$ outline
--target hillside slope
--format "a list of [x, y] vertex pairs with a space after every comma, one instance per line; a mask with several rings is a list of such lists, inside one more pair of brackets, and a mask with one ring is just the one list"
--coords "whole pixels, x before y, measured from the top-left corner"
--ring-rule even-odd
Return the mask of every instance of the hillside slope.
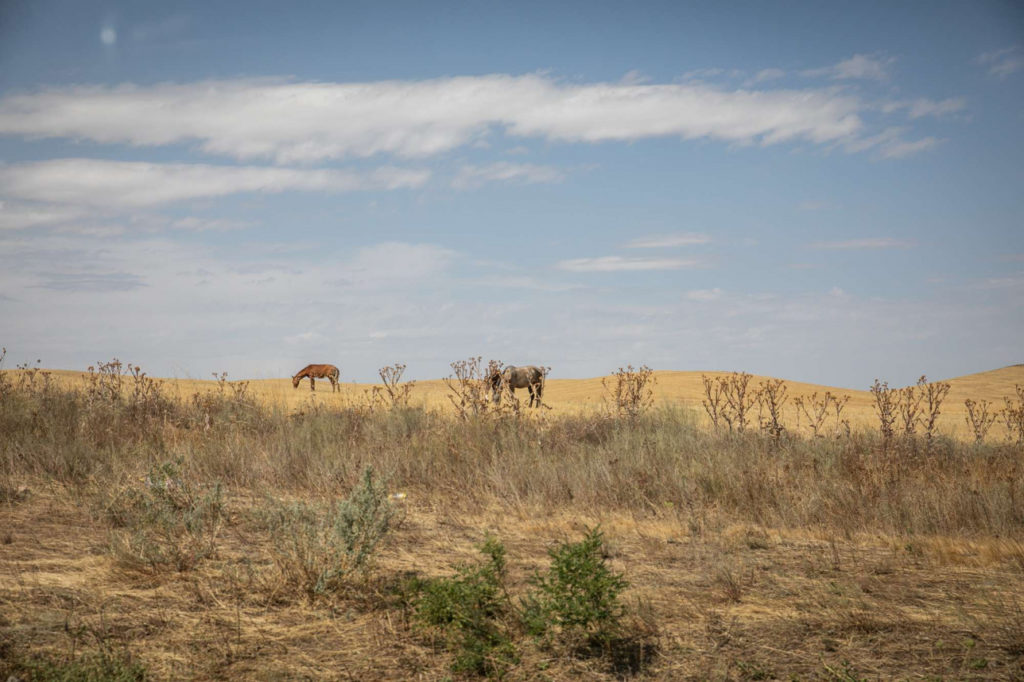
[[[1015, 365], [998, 369], [949, 379], [951, 390], [943, 408], [939, 423], [942, 432], [966, 436], [964, 399], [970, 398], [976, 401], [987, 400], [998, 410], [1003, 408], [1003, 398], [1015, 396], [1015, 385], [1024, 386], [1024, 365]], [[293, 410], [304, 409], [311, 401], [336, 406], [366, 402], [374, 385], [343, 382], [339, 393], [331, 394], [329, 382], [319, 380], [315, 394], [310, 391], [307, 380], [294, 390], [289, 378], [249, 381], [249, 389], [263, 402]], [[603, 408], [605, 396], [601, 377], [584, 379], [550, 379], [546, 384], [544, 400], [553, 413], [585, 411]], [[850, 396], [843, 415], [855, 426], [874, 427], [876, 423], [871, 392], [787, 381], [790, 400], [784, 411], [785, 423], [792, 428], [798, 420], [792, 397], [822, 395], [827, 391], [839, 396]], [[702, 376], [723, 376], [728, 373], [662, 370], [655, 372], [654, 398], [657, 402], [682, 405], [693, 409], [704, 419], [701, 403], [704, 396]], [[443, 380], [417, 381], [412, 394], [412, 404], [435, 408], [447, 408], [449, 392]], [[216, 390], [217, 382], [212, 380], [168, 379], [164, 382], [171, 393], [185, 400], [196, 392]], [[84, 386], [88, 374], [66, 370], [52, 370], [52, 380], [65, 386]], [[1005, 430], [998, 422], [992, 430], [992, 436], [1001, 437]], [[753, 376], [752, 386], [769, 377]], [[525, 400], [525, 389], [517, 393]], [[10, 375], [17, 376], [20, 372], [13, 370]]]

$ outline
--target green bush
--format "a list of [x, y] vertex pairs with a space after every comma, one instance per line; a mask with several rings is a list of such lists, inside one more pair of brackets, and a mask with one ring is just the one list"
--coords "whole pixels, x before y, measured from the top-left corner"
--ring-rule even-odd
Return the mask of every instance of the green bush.
[[366, 569], [375, 549], [389, 531], [395, 512], [383, 484], [374, 480], [372, 467], [366, 467], [361, 484], [353, 490], [348, 498], [323, 508], [301, 502], [279, 505], [266, 516], [273, 537], [274, 559], [286, 582], [301, 588], [311, 600], [338, 589], [353, 572]]
[[618, 600], [620, 593], [629, 585], [623, 576], [610, 570], [606, 563], [603, 534], [596, 528], [588, 531], [583, 540], [576, 543], [564, 543], [548, 551], [553, 564], [545, 575], [537, 574], [530, 581], [537, 589], [524, 599], [523, 618], [527, 631], [536, 636], [551, 634], [552, 626], [557, 626], [562, 637], [607, 641], [617, 634], [625, 608]]
[[122, 563], [154, 569], [169, 567], [179, 571], [191, 570], [202, 560], [215, 555], [218, 536], [224, 514], [221, 485], [217, 483], [205, 488], [197, 488], [182, 477], [179, 460], [158, 465], [138, 484], [119, 490], [105, 506], [104, 514], [114, 528], [111, 545], [115, 555]]
[[483, 563], [459, 566], [454, 577], [429, 580], [419, 585], [420, 596], [416, 604], [416, 615], [423, 625], [438, 628], [443, 633], [447, 648], [454, 653], [452, 671], [490, 676], [500, 676], [517, 661], [516, 651], [502, 618], [508, 613], [510, 601], [504, 586], [505, 570], [505, 549], [498, 540], [488, 537], [480, 549], [487, 558]]

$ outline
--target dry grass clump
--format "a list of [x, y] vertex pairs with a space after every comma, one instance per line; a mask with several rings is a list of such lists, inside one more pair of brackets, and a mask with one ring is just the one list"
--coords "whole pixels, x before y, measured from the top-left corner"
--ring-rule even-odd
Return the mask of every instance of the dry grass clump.
[[396, 512], [382, 483], [374, 478], [372, 467], [366, 467], [360, 484], [344, 499], [320, 505], [297, 501], [288, 503], [274, 502], [260, 512], [260, 520], [270, 533], [273, 560], [282, 583], [276, 591], [280, 593], [293, 590], [301, 592], [311, 601], [340, 589], [367, 570], [377, 546], [389, 532]]
[[112, 527], [111, 550], [116, 559], [126, 567], [159, 572], [163, 570], [188, 571], [197, 567], [199, 563], [215, 555], [224, 518], [224, 504], [221, 486], [217, 483], [198, 487], [184, 477], [180, 460], [154, 466], [145, 477], [126, 486], [115, 489], [102, 503], [102, 514]]

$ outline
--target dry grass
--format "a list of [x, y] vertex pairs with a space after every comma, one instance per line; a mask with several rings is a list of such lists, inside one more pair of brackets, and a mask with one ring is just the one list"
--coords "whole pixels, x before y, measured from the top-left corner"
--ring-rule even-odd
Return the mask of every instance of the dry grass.
[[[1016, 385], [1024, 385], [1024, 365], [1015, 365], [996, 370], [949, 379], [951, 390], [944, 400], [936, 426], [939, 435], [973, 439], [973, 434], [966, 421], [965, 399], [987, 400], [1001, 410], [1005, 398], [1016, 398]], [[316, 405], [337, 408], [369, 403], [374, 387], [382, 388], [381, 384], [341, 383], [342, 390], [334, 395], [324, 390], [312, 392], [304, 385], [294, 390], [289, 378], [248, 380], [248, 392], [263, 405], [290, 411], [305, 411]], [[796, 427], [798, 407], [792, 399], [798, 397], [808, 400], [815, 392], [822, 396], [826, 391], [839, 398], [850, 396], [841, 417], [849, 420], [852, 428], [878, 428], [870, 390], [856, 390], [786, 380], [790, 401], [781, 417], [789, 430]], [[548, 377], [545, 383], [544, 401], [554, 415], [589, 413], [604, 410], [606, 393], [602, 384], [608, 378], [578, 379], [561, 379]], [[709, 422], [701, 407], [705, 395], [701, 377], [729, 379], [733, 373], [711, 372], [654, 371], [653, 398], [656, 405], [671, 404], [693, 409], [700, 414], [700, 423]], [[429, 409], [450, 409], [449, 389], [443, 380], [416, 381], [407, 397], [411, 406]], [[218, 380], [164, 379], [165, 392], [178, 399], [187, 399], [196, 392], [209, 392], [217, 389]], [[71, 388], [84, 386], [88, 379], [87, 373], [64, 370], [49, 370], [50, 380], [56, 385]], [[1000, 418], [992, 428], [988, 438], [998, 441], [1008, 436], [1005, 425]], [[751, 386], [774, 379], [752, 374]], [[16, 380], [23, 372], [7, 369], [4, 373]], [[806, 417], [799, 421], [806, 426]]]
[[[849, 438], [803, 438], [787, 433], [713, 431], [702, 426], [700, 374], [658, 373], [655, 408], [633, 418], [614, 418], [573, 393], [587, 382], [549, 380], [545, 398], [555, 409], [457, 420], [444, 408], [445, 390], [438, 390], [435, 410], [414, 406], [432, 395], [420, 381], [411, 395], [412, 408], [371, 409], [364, 386], [337, 394], [293, 390], [287, 380], [242, 385], [176, 382], [114, 400], [91, 399], [80, 376], [52, 373], [47, 386], [15, 388], [0, 400], [0, 679], [41, 654], [56, 662], [101, 650], [127, 652], [157, 679], [317, 678], [443, 679], [452, 657], [411, 618], [407, 578], [450, 575], [456, 563], [471, 560], [488, 530], [506, 545], [512, 596], [522, 594], [553, 542], [577, 539], [599, 524], [609, 545], [611, 567], [629, 580], [627, 627], [647, 642], [642, 660], [627, 648], [591, 658], [552, 650], [524, 635], [515, 639], [520, 661], [509, 672], [510, 679], [727, 678], [868, 679], [922, 676], [987, 679], [1024, 677], [1024, 460], [1019, 446], [974, 444], [939, 436], [928, 449], [903, 440], [887, 448], [874, 431], [854, 426]], [[314, 600], [281, 571], [280, 543], [265, 513], [283, 500], [323, 506], [348, 496], [368, 464], [386, 479], [400, 512], [368, 570]], [[200, 561], [139, 566], [118, 557], [117, 542], [124, 524], [109, 501], [130, 490], [152, 490], [152, 470], [166, 461], [179, 461], [168, 500], [221, 485], [217, 530]], [[824, 388], [790, 384], [790, 395], [823, 394]], [[850, 404], [871, 411], [870, 395], [851, 392]], [[957, 380], [951, 381], [950, 413], [957, 407]], [[997, 372], [1021, 383], [1020, 367]]]

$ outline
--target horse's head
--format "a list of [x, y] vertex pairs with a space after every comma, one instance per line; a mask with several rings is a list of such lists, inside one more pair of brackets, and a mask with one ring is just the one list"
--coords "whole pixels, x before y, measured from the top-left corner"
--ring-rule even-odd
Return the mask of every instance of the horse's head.
[[292, 377], [293, 388], [298, 388], [301, 378], [301, 377], [297, 375]]
[[498, 369], [494, 369], [487, 379], [487, 381], [492, 391], [492, 400], [495, 404], [499, 402], [500, 398], [500, 393], [503, 382], [503, 371]]

